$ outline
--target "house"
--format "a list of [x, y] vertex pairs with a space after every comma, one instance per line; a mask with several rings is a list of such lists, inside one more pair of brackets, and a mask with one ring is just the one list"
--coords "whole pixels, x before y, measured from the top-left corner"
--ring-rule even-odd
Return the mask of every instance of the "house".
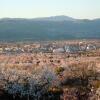
[[92, 44], [88, 44], [86, 48], [87, 51], [92, 50], [96, 50], [96, 46]]
[[55, 48], [54, 50], [53, 48], [53, 53], [64, 53], [65, 51], [65, 49], [63, 48]]
[[69, 53], [75, 53], [79, 51], [80, 51], [79, 46], [75, 45], [65, 45], [65, 47], [64, 47], [66, 52]]
[[3, 48], [0, 48], [0, 53], [3, 53]]

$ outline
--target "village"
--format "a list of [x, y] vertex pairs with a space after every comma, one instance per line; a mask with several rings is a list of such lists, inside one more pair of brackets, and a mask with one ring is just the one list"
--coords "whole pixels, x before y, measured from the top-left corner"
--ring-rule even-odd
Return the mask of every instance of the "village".
[[9, 53], [13, 54], [26, 53], [41, 53], [39, 52], [44, 53], [75, 53], [87, 51], [95, 50], [100, 48], [100, 41], [73, 41], [75, 42], [71, 41], [61, 41], [59, 42], [56, 41], [52, 42], [44, 42], [28, 43], [2, 43], [4, 44], [0, 43], [0, 54], [11, 54]]

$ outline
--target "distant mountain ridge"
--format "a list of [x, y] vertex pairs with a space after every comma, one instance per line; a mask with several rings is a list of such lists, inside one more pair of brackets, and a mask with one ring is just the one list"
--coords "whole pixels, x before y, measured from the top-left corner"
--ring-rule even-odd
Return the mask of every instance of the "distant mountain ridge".
[[39, 20], [46, 21], [73, 21], [77, 19], [74, 19], [74, 18], [63, 15], [59, 16], [54, 16], [48, 17], [38, 18], [34, 18], [34, 20], [38, 20], [39, 22]]
[[39, 20], [37, 21], [41, 20], [45, 20], [48, 21], [46, 20], [55, 21], [62, 21], [67, 20], [68, 22], [68, 20], [72, 21], [77, 19], [67, 16], [63, 15], [59, 15], [61, 16], [56, 16], [44, 17], [31, 18], [27, 19], [29, 18], [11, 18], [5, 17], [7, 18], [1, 18], [0, 20], [10, 20], [12, 19], [17, 20], [22, 19], [35, 20]]
[[45, 40], [55, 40], [72, 39], [100, 39], [100, 19], [88, 20], [90, 19], [77, 19], [70, 17], [62, 15], [60, 16], [55, 16], [39, 18], [26, 19], [24, 18], [4, 18], [0, 19], [0, 40], [5, 40], [9, 41], [10, 40], [15, 41], [34, 40], [32, 41]]

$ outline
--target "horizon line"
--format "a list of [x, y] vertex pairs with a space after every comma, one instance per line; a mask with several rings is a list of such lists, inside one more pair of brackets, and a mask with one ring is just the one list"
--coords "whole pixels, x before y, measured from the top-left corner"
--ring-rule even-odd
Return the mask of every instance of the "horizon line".
[[91, 20], [100, 19], [100, 17], [92, 18], [76, 18], [71, 16], [63, 15], [50, 15], [52, 16], [47, 16], [35, 17], [0, 17], [0, 19], [32, 19], [45, 18], [55, 17], [62, 16], [68, 17], [74, 19], [78, 20], [76, 19], [83, 20]]

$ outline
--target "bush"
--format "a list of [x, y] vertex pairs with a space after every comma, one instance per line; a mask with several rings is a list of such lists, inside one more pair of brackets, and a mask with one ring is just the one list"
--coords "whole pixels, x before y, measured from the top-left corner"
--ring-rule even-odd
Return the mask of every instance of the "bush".
[[63, 91], [61, 88], [57, 87], [50, 87], [48, 90], [48, 92], [56, 94], [60, 94], [64, 92]]
[[64, 68], [62, 67], [56, 67], [55, 69], [55, 73], [58, 75], [64, 71]]

